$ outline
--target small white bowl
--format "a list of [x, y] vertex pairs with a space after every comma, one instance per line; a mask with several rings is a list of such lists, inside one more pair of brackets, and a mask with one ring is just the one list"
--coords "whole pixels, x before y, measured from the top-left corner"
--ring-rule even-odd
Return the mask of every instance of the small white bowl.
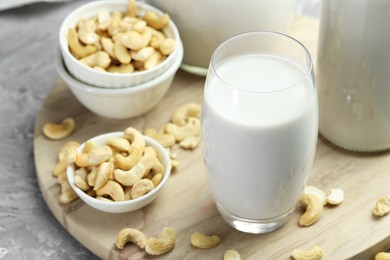
[[[74, 177], [75, 168], [74, 164], [68, 164], [67, 169], [67, 177], [70, 184], [72, 188], [78, 196], [83, 201], [90, 206], [101, 211], [113, 213], [121, 213], [134, 211], [139, 209], [147, 205], [153, 201], [158, 195], [158, 194], [166, 183], [170, 175], [171, 169], [171, 165], [169, 155], [167, 151], [156, 141], [150, 137], [144, 136], [147, 145], [153, 147], [155, 150], [158, 158], [161, 162], [165, 170], [163, 178], [159, 184], [150, 192], [146, 194], [139, 198], [134, 199], [125, 201], [113, 202], [99, 200], [95, 198], [90, 196], [76, 186], [74, 182], [75, 182]], [[122, 137], [124, 132], [112, 132], [110, 133], [103, 134], [90, 139], [98, 145], [103, 145], [108, 138], [113, 137]], [[81, 154], [85, 143], [80, 145], [78, 149], [78, 153]]]
[[[125, 74], [114, 73], [98, 71], [78, 61], [69, 51], [67, 37], [69, 28], [75, 27], [80, 18], [88, 18], [96, 15], [100, 10], [105, 8], [109, 11], [118, 11], [123, 12], [127, 11], [128, 5], [128, 1], [120, 0], [103, 0], [101, 1], [94, 1], [81, 6], [70, 13], [64, 20], [61, 25], [59, 33], [59, 41], [61, 52], [63, 56], [65, 64], [69, 72], [77, 79], [87, 84], [99, 87], [114, 88], [118, 88], [134, 86], [148, 81], [159, 75], [170, 67], [176, 59], [180, 50], [177, 48], [161, 63], [154, 68], [143, 71]], [[167, 37], [174, 38], [179, 46], [181, 44], [180, 36], [176, 26], [172, 20], [171, 20], [168, 25], [163, 31]], [[147, 10], [152, 10], [162, 15], [161, 11], [147, 4], [137, 1], [138, 14], [142, 14]]]
[[121, 88], [100, 88], [88, 85], [74, 78], [66, 69], [59, 51], [58, 51], [55, 59], [57, 70], [61, 78], [65, 81], [69, 88], [78, 100], [87, 108], [91, 111], [101, 116], [114, 119], [126, 119], [135, 117], [145, 113], [153, 108], [163, 98], [170, 86], [174, 78], [176, 72], [179, 68], [183, 57], [183, 48], [180, 43], [177, 47], [178, 52], [174, 60], [173, 64], [158, 76], [146, 82], [133, 87]]

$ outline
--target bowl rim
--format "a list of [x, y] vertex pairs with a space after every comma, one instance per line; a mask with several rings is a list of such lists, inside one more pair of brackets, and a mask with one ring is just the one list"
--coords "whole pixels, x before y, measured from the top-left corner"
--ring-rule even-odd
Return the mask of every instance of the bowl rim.
[[173, 63], [164, 71], [159, 75], [146, 82], [136, 85], [127, 87], [115, 88], [99, 87], [87, 84], [75, 78], [68, 71], [65, 66], [60, 48], [57, 48], [55, 59], [55, 63], [57, 71], [62, 79], [66, 82], [71, 82], [67, 85], [71, 88], [73, 88], [83, 92], [88, 92], [92, 94], [98, 95], [111, 96], [117, 96], [122, 94], [135, 93], [140, 92], [146, 89], [152, 88], [157, 85], [166, 80], [171, 76], [176, 73], [180, 66], [182, 62], [184, 53], [182, 42], [178, 40], [177, 44], [178, 52], [176, 57]]
[[[124, 201], [119, 201], [115, 202], [99, 200], [89, 195], [76, 186], [74, 182], [74, 164], [68, 164], [66, 170], [68, 181], [71, 187], [80, 199], [92, 207], [97, 208], [106, 206], [115, 207], [128, 206], [132, 205], [135, 206], [139, 203], [148, 199], [160, 191], [164, 187], [168, 180], [170, 176], [171, 170], [171, 166], [170, 159], [168, 154], [161, 144], [160, 144], [152, 138], [144, 135], [146, 143], [154, 147], [158, 147], [159, 153], [163, 158], [165, 162], [164, 174], [163, 178], [157, 186], [150, 192], [138, 198]], [[110, 132], [98, 135], [91, 138], [87, 140], [79, 146], [77, 150], [79, 155], [81, 153], [87, 141], [93, 141], [97, 139], [102, 140], [109, 137], [123, 137], [123, 131], [119, 131], [115, 132]], [[92, 205], [84, 200], [84, 198], [91, 199], [91, 202], [96, 203], [97, 207], [92, 206]]]
[[[69, 13], [67, 15], [61, 23], [58, 36], [60, 49], [62, 51], [74, 62], [78, 64], [82, 68], [91, 73], [95, 73], [96, 75], [114, 77], [114, 78], [141, 77], [144, 75], [152, 73], [156, 71], [167, 63], [170, 59], [174, 59], [177, 52], [177, 46], [172, 53], [167, 56], [168, 57], [155, 67], [144, 71], [138, 71], [135, 73], [127, 74], [113, 73], [95, 70], [83, 64], [71, 53], [67, 44], [67, 29], [70, 27], [64, 25], [76, 15], [79, 15], [79, 13], [89, 9], [91, 6], [94, 7], [104, 6], [108, 4], [115, 5], [126, 4], [129, 2], [125, 0], [99, 0], [80, 5], [80, 6], [73, 10]], [[175, 38], [176, 42], [180, 41], [180, 34], [178, 29], [175, 23], [170, 19], [169, 23], [169, 27], [172, 31]], [[153, 6], [146, 3], [137, 1], [137, 6], [140, 6], [144, 9], [153, 10], [160, 14], [164, 13], [157, 8]]]

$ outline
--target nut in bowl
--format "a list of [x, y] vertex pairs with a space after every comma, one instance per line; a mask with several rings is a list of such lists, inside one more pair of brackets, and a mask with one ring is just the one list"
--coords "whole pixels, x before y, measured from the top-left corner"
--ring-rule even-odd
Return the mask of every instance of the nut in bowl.
[[158, 76], [172, 66], [180, 52], [179, 46], [181, 42], [179, 33], [173, 21], [171, 21], [168, 15], [151, 6], [141, 2], [117, 0], [104, 0], [100, 1], [94, 1], [81, 6], [70, 13], [61, 24], [59, 35], [60, 48], [66, 68], [74, 78], [91, 86], [109, 88], [119, 88], [135, 86], [148, 81]]
[[89, 85], [82, 82], [73, 77], [66, 69], [60, 52], [57, 53], [55, 61], [57, 70], [60, 76], [65, 82], [77, 99], [87, 108], [94, 113], [104, 117], [115, 119], [126, 119], [138, 116], [147, 112], [157, 105], [160, 100], [164, 97], [172, 82], [176, 72], [179, 68], [183, 57], [183, 48], [181, 44], [177, 46], [178, 52], [173, 64], [169, 67], [160, 75], [146, 82], [133, 87], [123, 88], [100, 88]]
[[[136, 129], [129, 127], [123, 132], [115, 132], [103, 134], [95, 137], [89, 140], [80, 146], [77, 151], [78, 155], [74, 162], [67, 165], [67, 178], [72, 188], [81, 200], [90, 206], [101, 211], [113, 213], [123, 213], [137, 210], [147, 205], [153, 201], [166, 183], [170, 175], [171, 168], [170, 159], [168, 153], [158, 142], [151, 138], [143, 135]], [[129, 149], [133, 152], [128, 153]]]

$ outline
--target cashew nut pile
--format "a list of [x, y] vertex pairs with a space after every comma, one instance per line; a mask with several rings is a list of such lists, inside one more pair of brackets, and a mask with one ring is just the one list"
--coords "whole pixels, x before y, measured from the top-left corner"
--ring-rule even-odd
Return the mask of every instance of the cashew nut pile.
[[77, 155], [77, 149], [75, 155], [67, 156], [67, 163], [74, 163], [76, 167], [75, 174], [75, 185], [88, 194], [101, 200], [118, 201], [131, 200], [142, 196], [150, 192], [159, 184], [163, 177], [164, 173], [164, 168], [157, 156], [155, 150], [151, 147], [146, 145], [144, 137], [141, 132], [131, 127], [125, 129], [123, 137], [113, 137], [106, 140], [104, 145], [99, 146], [91, 141], [87, 141], [81, 154]]
[[[186, 103], [178, 107], [174, 113], [169, 123], [162, 126], [158, 131], [152, 128], [149, 128], [144, 131], [144, 134], [158, 141], [161, 145], [169, 150], [171, 148], [177, 143], [178, 143], [181, 148], [188, 150], [192, 150], [198, 147], [200, 143], [200, 134], [201, 130], [200, 121], [201, 106], [199, 104], [190, 102], [191, 103]], [[178, 168], [179, 163], [176, 159], [176, 155], [170, 152], [172, 169]]]
[[137, 244], [141, 249], [145, 249], [146, 253], [153, 255], [161, 255], [166, 253], [170, 251], [174, 247], [176, 240], [176, 233], [171, 227], [166, 227], [161, 231], [159, 238], [151, 237], [148, 240], [144, 233], [136, 229], [131, 228], [127, 228], [123, 229], [117, 234], [116, 241], [116, 247], [121, 250], [123, 249], [126, 243], [131, 242]]
[[43, 132], [45, 136], [51, 139], [55, 140], [59, 140], [67, 137], [73, 133], [75, 126], [75, 122], [73, 118], [69, 117], [70, 118], [65, 118], [60, 124], [50, 123], [46, 123], [43, 127]]
[[100, 10], [96, 16], [86, 19], [80, 19], [75, 28], [69, 28], [68, 33], [68, 44], [70, 52], [81, 62], [86, 65], [99, 71], [115, 73], [130, 73], [147, 70], [155, 67], [176, 49], [176, 40], [171, 38], [167, 38], [162, 29], [168, 25], [170, 18], [168, 14], [160, 15], [153, 11], [145, 11], [143, 16], [139, 17], [137, 11], [137, 6], [134, 0], [129, 0], [127, 13], [111, 12], [105, 9]]
[[69, 203], [77, 198], [77, 196], [74, 192], [69, 183], [66, 174], [67, 162], [73, 155], [74, 150], [81, 144], [75, 141], [69, 141], [63, 145], [58, 154], [58, 162], [54, 168], [53, 172], [53, 176], [57, 178], [57, 182], [61, 187], [61, 191], [59, 201], [64, 204]]
[[309, 226], [315, 223], [320, 217], [322, 213], [324, 206], [328, 205], [332, 205], [334, 206], [338, 205], [342, 203], [344, 199], [344, 194], [342, 189], [331, 189], [329, 194], [327, 195], [321, 190], [313, 186], [306, 186], [301, 196], [300, 203], [302, 207], [306, 209], [305, 213], [300, 217], [299, 222], [300, 226]]

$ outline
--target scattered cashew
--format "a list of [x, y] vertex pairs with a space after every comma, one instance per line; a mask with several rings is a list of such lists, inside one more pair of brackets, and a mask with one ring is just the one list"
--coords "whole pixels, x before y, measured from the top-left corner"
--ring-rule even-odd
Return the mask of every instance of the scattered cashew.
[[224, 260], [241, 260], [241, 256], [240, 255], [237, 251], [233, 250], [227, 250], [224, 255]]
[[65, 156], [67, 152], [67, 149], [72, 146], [79, 147], [80, 145], [80, 143], [75, 141], [69, 141], [67, 142], [61, 147], [59, 152], [58, 153], [58, 161], [60, 161], [65, 160]]
[[152, 181], [148, 179], [141, 179], [134, 184], [131, 191], [131, 197], [134, 199], [138, 198], [148, 193], [154, 189], [154, 186]]
[[297, 249], [293, 250], [292, 255], [293, 259], [298, 260], [318, 260], [322, 259], [323, 255], [323, 252], [321, 248], [317, 246], [313, 246], [310, 250], [305, 250]]
[[180, 147], [184, 148], [185, 149], [192, 150], [196, 148], [200, 143], [200, 137], [196, 136], [192, 136], [184, 139], [179, 143]]
[[45, 136], [51, 139], [56, 140], [62, 139], [68, 137], [74, 130], [75, 126], [75, 122], [73, 118], [69, 117], [64, 119], [61, 124], [47, 123], [43, 126], [43, 132]]
[[124, 229], [123, 229], [117, 234], [116, 239], [116, 247], [119, 249], [123, 249], [126, 244], [126, 243], [131, 242], [135, 244], [141, 248], [142, 249], [144, 249], [147, 242], [147, 237], [140, 231], [136, 229], [130, 228], [126, 228]]
[[69, 147], [66, 151], [65, 156], [65, 161], [68, 163], [72, 163], [76, 161], [78, 153], [77, 147], [73, 146]]
[[168, 227], [165, 227], [160, 234], [159, 238], [151, 237], [147, 240], [147, 242], [145, 246], [145, 250], [148, 254], [153, 255], [160, 255], [164, 254], [168, 252], [174, 247], [176, 240], [176, 233], [172, 228]]
[[144, 133], [145, 135], [150, 137], [154, 139], [161, 144], [164, 148], [170, 147], [174, 145], [176, 141], [175, 136], [174, 136], [170, 134], [161, 133], [157, 133], [155, 129], [149, 128], [144, 131]]
[[302, 226], [309, 226], [315, 223], [320, 217], [322, 213], [323, 209], [323, 203], [318, 195], [312, 194], [307, 194], [303, 193], [301, 196], [300, 202], [302, 206], [306, 209], [305, 213], [301, 216], [299, 220], [299, 224]]
[[386, 252], [380, 252], [375, 255], [375, 260], [390, 260], [390, 253]]
[[215, 235], [209, 236], [203, 234], [199, 232], [196, 232], [191, 235], [191, 244], [196, 247], [204, 249], [208, 249], [214, 247], [218, 245], [220, 241], [220, 239], [219, 237]]
[[68, 33], [68, 37], [67, 37], [69, 48], [72, 54], [78, 59], [80, 59], [90, 55], [96, 52], [97, 50], [96, 46], [90, 45], [82, 45], [79, 40], [78, 37], [76, 30], [72, 28], [69, 28]]
[[386, 215], [390, 213], [390, 196], [385, 196], [378, 199], [373, 210], [373, 214], [376, 216], [381, 217]]
[[66, 180], [61, 183], [61, 193], [59, 199], [60, 203], [65, 204], [69, 203], [76, 199], [77, 197], [77, 196], [74, 192], [67, 180], [68, 179], [64, 179]]
[[115, 201], [124, 201], [125, 197], [124, 195], [124, 191], [121, 185], [115, 181], [113, 181], [109, 180], [104, 186], [97, 190], [96, 191], [96, 195], [99, 196], [108, 196], [114, 200]]
[[341, 204], [344, 200], [344, 194], [342, 189], [336, 188], [338, 189], [331, 189], [330, 192], [327, 197], [327, 202], [331, 205], [337, 205]]
[[66, 160], [61, 160], [63, 161], [59, 161], [55, 166], [53, 172], [53, 176], [57, 177], [63, 173], [65, 172], [66, 173], [67, 164]]
[[189, 117], [187, 120], [186, 124], [182, 125], [184, 126], [179, 126], [175, 124], [169, 123], [165, 126], [165, 129], [166, 133], [174, 135], [176, 139], [176, 141], [181, 141], [188, 137], [199, 136], [201, 127], [200, 126], [200, 121], [198, 118], [194, 117]]
[[325, 192], [318, 188], [313, 186], [306, 186], [304, 189], [303, 193], [308, 194], [314, 194], [320, 197], [321, 200], [324, 206], [327, 204], [327, 198]]
[[200, 105], [196, 103], [190, 102], [191, 103], [186, 103], [178, 107], [174, 113], [171, 120], [175, 125], [181, 126], [185, 125], [187, 121], [190, 117], [193, 117], [200, 118], [201, 109]]
[[164, 14], [160, 16], [155, 12], [150, 10], [146, 11], [143, 18], [147, 23], [148, 25], [157, 30], [162, 29], [166, 26], [167, 26], [170, 20], [170, 18], [168, 14]]

